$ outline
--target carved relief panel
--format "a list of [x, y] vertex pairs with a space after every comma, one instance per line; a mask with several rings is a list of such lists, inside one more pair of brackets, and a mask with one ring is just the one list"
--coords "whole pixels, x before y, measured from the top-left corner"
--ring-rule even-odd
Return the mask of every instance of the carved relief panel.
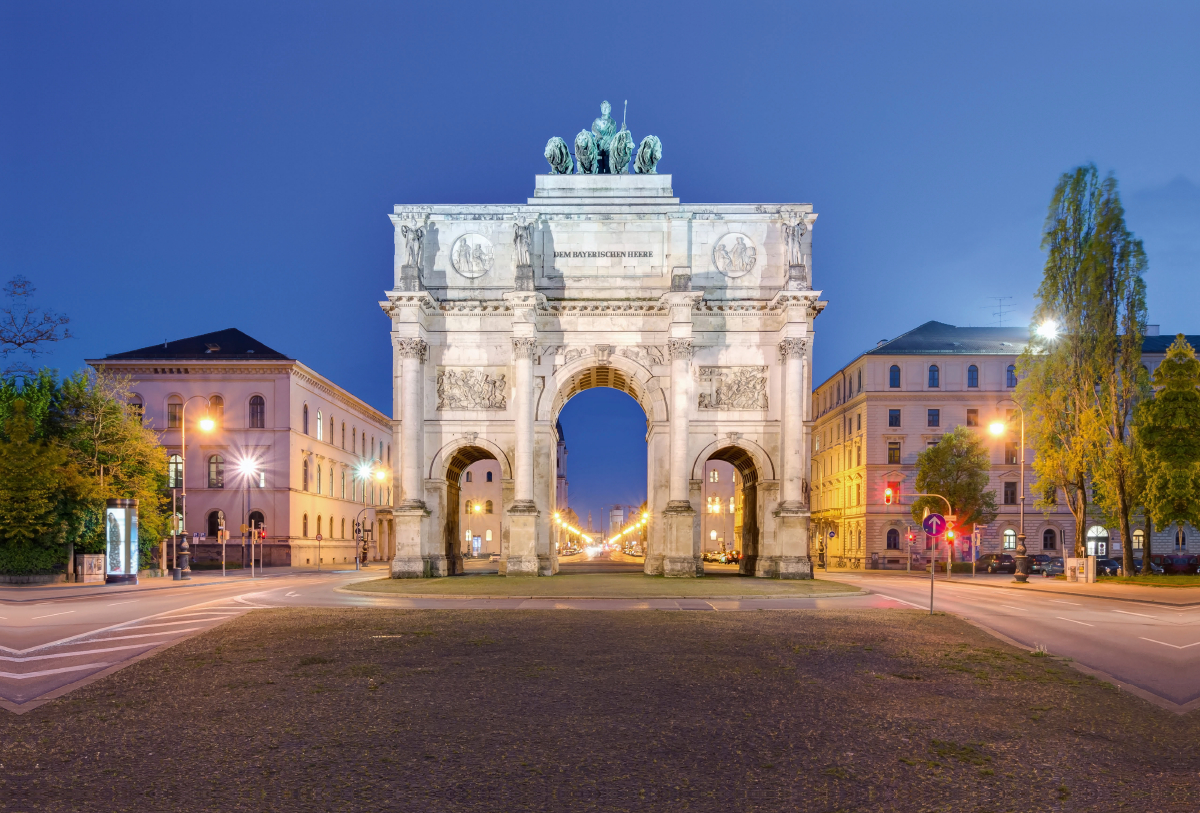
[[737, 367], [699, 367], [698, 408], [702, 410], [767, 410], [767, 366], [741, 366]]
[[486, 370], [474, 368], [438, 367], [437, 379], [438, 410], [504, 410], [506, 406], [506, 376], [503, 368], [498, 368]]

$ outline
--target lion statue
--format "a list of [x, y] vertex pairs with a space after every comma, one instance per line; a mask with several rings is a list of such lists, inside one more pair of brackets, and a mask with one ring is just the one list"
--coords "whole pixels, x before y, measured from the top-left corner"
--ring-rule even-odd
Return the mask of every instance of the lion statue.
[[592, 133], [587, 130], [582, 130], [576, 137], [574, 145], [575, 149], [576, 173], [581, 174], [600, 174], [600, 155], [596, 141]]
[[550, 166], [552, 174], [571, 174], [573, 170], [572, 158], [567, 146], [562, 138], [555, 136], [547, 142], [544, 155]]
[[641, 174], [656, 174], [656, 166], [662, 155], [662, 147], [660, 139], [652, 135], [648, 135], [642, 141], [638, 149], [635, 162], [635, 172]]
[[627, 174], [629, 170], [628, 166], [633, 150], [633, 140], [629, 130], [622, 129], [614, 135], [609, 148], [609, 173], [614, 174]]

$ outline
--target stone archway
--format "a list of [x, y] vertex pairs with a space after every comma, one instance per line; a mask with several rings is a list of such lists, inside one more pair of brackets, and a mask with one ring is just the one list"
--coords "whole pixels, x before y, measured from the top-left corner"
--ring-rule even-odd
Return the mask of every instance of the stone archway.
[[538, 175], [534, 195], [525, 205], [397, 206], [391, 218], [396, 230], [396, 282], [382, 306], [392, 322], [396, 483], [394, 578], [448, 575], [461, 569], [446, 541], [457, 516], [455, 462], [483, 453], [502, 463], [505, 481], [501, 570], [509, 575], [553, 575], [557, 570], [554, 537], [556, 438], [554, 423], [564, 404], [578, 392], [601, 385], [626, 391], [647, 414], [648, 573], [694, 577], [702, 572], [691, 471], [697, 461], [717, 457], [737, 466], [753, 505], [752, 550], [742, 568], [753, 575], [809, 578], [807, 481], [813, 320], [825, 305], [809, 283], [813, 213], [810, 204], [730, 204], [687, 206], [673, 196], [670, 175]]

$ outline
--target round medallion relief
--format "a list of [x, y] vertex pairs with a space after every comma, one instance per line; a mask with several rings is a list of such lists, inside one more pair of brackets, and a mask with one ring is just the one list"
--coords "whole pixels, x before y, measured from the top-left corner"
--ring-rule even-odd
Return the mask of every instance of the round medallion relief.
[[757, 250], [754, 241], [743, 233], [732, 232], [725, 235], [714, 245], [712, 255], [713, 265], [722, 273], [729, 277], [739, 277], [750, 272], [755, 267]]
[[458, 238], [453, 245], [451, 251], [451, 261], [454, 268], [459, 274], [469, 278], [477, 278], [489, 272], [493, 266], [493, 248], [491, 242], [481, 235], [473, 233], [469, 233]]

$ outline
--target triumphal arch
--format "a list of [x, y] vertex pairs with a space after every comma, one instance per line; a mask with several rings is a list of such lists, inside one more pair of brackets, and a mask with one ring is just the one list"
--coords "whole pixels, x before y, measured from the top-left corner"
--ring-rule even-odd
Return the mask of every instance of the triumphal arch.
[[737, 467], [745, 493], [741, 571], [760, 577], [809, 578], [809, 430], [813, 321], [824, 305], [811, 283], [812, 206], [808, 204], [686, 204], [674, 195], [671, 175], [656, 172], [662, 144], [648, 135], [637, 150], [625, 126], [618, 131], [607, 112], [574, 141], [574, 161], [563, 139], [552, 139], [545, 150], [551, 173], [536, 176], [533, 194], [524, 204], [397, 205], [392, 216], [396, 240], [394, 287], [381, 305], [392, 321], [394, 400], [395, 551], [390, 574], [400, 579], [461, 573], [459, 489], [464, 469], [489, 457], [499, 462], [503, 481], [501, 573], [549, 576], [557, 572], [555, 506], [557, 416], [570, 397], [590, 387], [609, 386], [630, 394], [646, 412], [648, 532], [645, 572], [673, 576], [701, 575], [700, 480], [707, 459], [721, 459]]

